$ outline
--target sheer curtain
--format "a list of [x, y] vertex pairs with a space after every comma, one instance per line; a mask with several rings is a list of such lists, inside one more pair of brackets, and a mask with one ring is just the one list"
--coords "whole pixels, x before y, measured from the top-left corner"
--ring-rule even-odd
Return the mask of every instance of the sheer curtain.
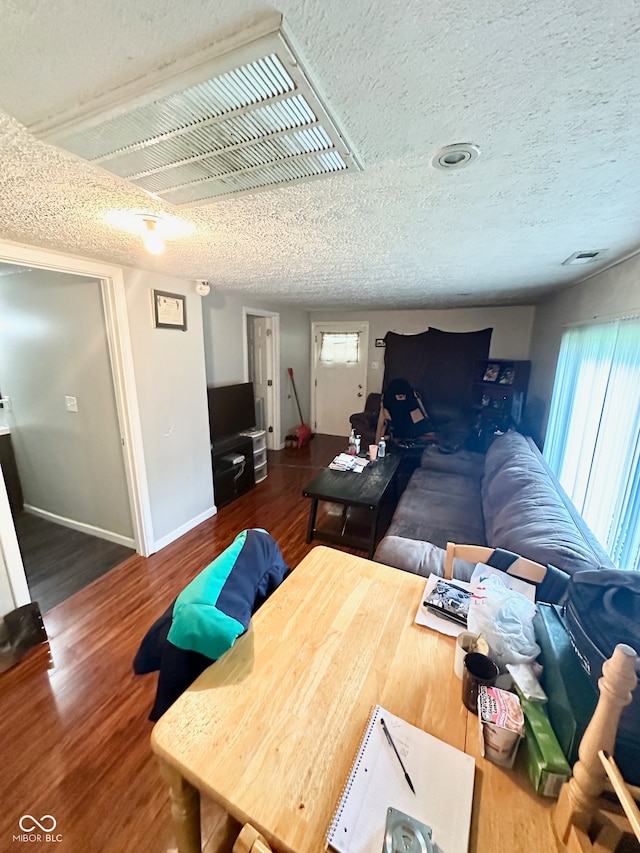
[[556, 374], [543, 455], [582, 516], [619, 568], [640, 570], [640, 317], [634, 317], [600, 324], [570, 328], [563, 336]]
[[322, 332], [319, 360], [324, 363], [335, 363], [339, 364], [352, 363], [357, 363], [359, 359], [360, 339], [360, 332]]

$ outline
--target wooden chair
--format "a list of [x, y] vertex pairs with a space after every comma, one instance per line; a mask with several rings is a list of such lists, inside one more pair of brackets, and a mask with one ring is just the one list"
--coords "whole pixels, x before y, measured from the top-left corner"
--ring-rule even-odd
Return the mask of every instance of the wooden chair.
[[[473, 563], [485, 563], [491, 558], [495, 549], [487, 546], [459, 544], [448, 542], [446, 550], [444, 577], [452, 580], [454, 557]], [[505, 573], [535, 583], [540, 583], [544, 580], [547, 570], [543, 565], [520, 556], [508, 569]]]
[[[611, 658], [604, 663], [599, 685], [600, 694], [597, 706], [581, 741], [578, 752], [579, 758], [573, 769], [573, 777], [563, 785], [553, 816], [554, 829], [561, 849], [570, 853], [614, 853], [632, 832], [632, 826], [615, 803], [601, 798], [607, 787], [607, 771], [599, 753], [612, 754], [622, 709], [632, 701], [631, 694], [638, 682], [635, 670], [636, 652], [628, 645], [618, 644]], [[636, 796], [639, 790], [633, 789]]]
[[264, 838], [251, 824], [246, 823], [240, 832], [234, 844], [232, 853], [272, 853], [272, 849]]

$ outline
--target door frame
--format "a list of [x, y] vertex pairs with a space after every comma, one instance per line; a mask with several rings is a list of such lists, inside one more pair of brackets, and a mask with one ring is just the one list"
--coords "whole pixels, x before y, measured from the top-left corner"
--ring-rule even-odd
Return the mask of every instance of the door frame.
[[316, 399], [317, 379], [317, 356], [316, 337], [318, 330], [345, 331], [362, 330], [364, 365], [364, 380], [362, 409], [364, 410], [368, 390], [369, 330], [369, 320], [355, 320], [353, 321], [312, 321], [311, 326], [311, 417], [314, 431], [317, 423], [317, 403]]
[[[272, 320], [272, 334], [266, 338], [269, 342], [267, 348], [267, 372], [272, 376], [272, 385], [267, 394], [265, 418], [267, 423], [266, 438], [267, 448], [271, 450], [281, 450], [284, 445], [281, 438], [280, 358], [280, 315], [276, 312], [242, 306], [242, 313], [243, 353], [244, 365], [244, 381], [249, 382], [249, 360], [247, 326], [247, 321], [250, 316], [266, 317]], [[274, 428], [271, 433], [267, 430], [269, 425]]]
[[[75, 257], [58, 252], [0, 240], [0, 262], [12, 263], [47, 270], [90, 277], [100, 280], [105, 319], [105, 325], [114, 387], [114, 391], [132, 519], [133, 535], [136, 551], [143, 556], [149, 556], [154, 538], [146, 469], [144, 458], [140, 416], [135, 380], [124, 280], [122, 269], [104, 262]], [[24, 581], [24, 569], [21, 562], [5, 554], [8, 559], [7, 570], [12, 587], [19, 589]], [[2, 518], [0, 534], [8, 519]]]

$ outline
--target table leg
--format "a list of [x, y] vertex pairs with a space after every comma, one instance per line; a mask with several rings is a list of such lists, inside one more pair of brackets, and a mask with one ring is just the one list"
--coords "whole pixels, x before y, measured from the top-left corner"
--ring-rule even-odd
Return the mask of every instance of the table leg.
[[176, 769], [166, 762], [160, 759], [160, 768], [164, 781], [168, 784], [173, 825], [176, 838], [178, 853], [201, 853], [200, 808], [200, 795], [198, 789], [185, 780]]
[[369, 547], [367, 555], [368, 559], [372, 558], [375, 550], [377, 529], [378, 527], [379, 505], [375, 509], [373, 513], [373, 517], [371, 525], [371, 529], [369, 543]]
[[318, 503], [318, 499], [312, 498], [307, 534], [307, 543], [310, 543], [312, 541], [315, 528], [316, 519]]
[[340, 536], [344, 536], [346, 528], [349, 518], [349, 507], [346, 505], [344, 505], [342, 511], [342, 524]]

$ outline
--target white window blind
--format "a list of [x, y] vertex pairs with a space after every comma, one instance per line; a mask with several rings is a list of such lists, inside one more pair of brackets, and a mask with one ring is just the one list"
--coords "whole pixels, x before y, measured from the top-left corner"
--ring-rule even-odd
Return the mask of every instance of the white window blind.
[[322, 332], [319, 360], [324, 363], [338, 364], [355, 363], [359, 362], [360, 336], [360, 332]]
[[640, 318], [636, 317], [600, 324], [573, 328], [566, 331], [562, 339], [544, 449], [544, 457], [590, 528], [620, 569], [640, 570]]

